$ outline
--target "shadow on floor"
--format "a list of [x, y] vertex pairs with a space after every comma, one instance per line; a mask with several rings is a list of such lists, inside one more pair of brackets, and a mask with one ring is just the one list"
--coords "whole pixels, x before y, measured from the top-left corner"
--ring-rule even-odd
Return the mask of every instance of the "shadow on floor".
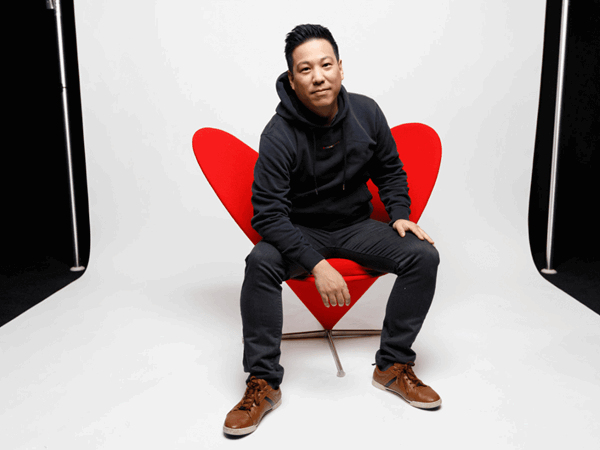
[[[600, 261], [595, 257], [572, 258], [563, 262], [557, 263], [554, 268], [557, 272], [553, 275], [539, 274], [549, 282], [565, 292], [598, 314], [600, 314]], [[545, 267], [545, 254], [537, 254], [533, 256], [535, 264], [539, 271]]]
[[41, 260], [19, 265], [0, 265], [0, 326], [2, 326], [64, 287], [81, 277], [84, 272], [70, 272], [71, 265], [62, 262], [50, 257], [46, 257]]

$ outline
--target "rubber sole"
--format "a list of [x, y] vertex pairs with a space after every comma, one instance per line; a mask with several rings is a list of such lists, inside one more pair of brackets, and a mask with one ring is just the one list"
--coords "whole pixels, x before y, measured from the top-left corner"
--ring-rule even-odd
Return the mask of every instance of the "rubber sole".
[[422, 409], [432, 409], [436, 408], [440, 406], [442, 402], [441, 398], [437, 401], [428, 403], [413, 401], [407, 399], [398, 392], [388, 388], [385, 386], [372, 379], [372, 385], [377, 388], [384, 391], [393, 393], [401, 398], [405, 401], [410, 405], [417, 408]]
[[282, 399], [281, 399], [276, 403], [274, 404], [272, 408], [265, 412], [265, 414], [261, 417], [257, 423], [249, 427], [236, 429], [223, 426], [223, 432], [226, 434], [236, 436], [241, 436], [249, 434], [255, 431], [264, 417], [268, 414], [276, 409], [281, 405]]

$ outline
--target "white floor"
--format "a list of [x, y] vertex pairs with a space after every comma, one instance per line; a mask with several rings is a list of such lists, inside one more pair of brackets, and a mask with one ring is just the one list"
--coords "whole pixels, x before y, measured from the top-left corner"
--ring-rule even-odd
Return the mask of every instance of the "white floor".
[[[383, 2], [304, 2], [306, 8], [293, 14], [276, 2], [202, 2], [182, 0], [147, 2], [107, 0], [103, 2], [76, 2], [76, 13], [92, 235], [92, 255], [86, 275], [0, 329], [0, 449], [163, 449], [380, 447], [494, 449], [596, 449], [600, 440], [600, 317], [548, 283], [535, 270], [528, 249], [527, 215], [540, 80], [545, 1]], [[275, 109], [274, 80], [283, 69], [283, 37], [296, 23], [323, 23], [332, 29], [343, 53], [346, 88], [374, 97], [381, 105], [391, 126], [416, 120], [433, 126], [442, 137], [443, 155], [440, 176], [420, 224], [435, 240], [442, 257], [435, 301], [416, 344], [418, 375], [439, 392], [444, 401], [440, 411], [420, 411], [371, 386], [372, 363], [378, 346], [377, 338], [340, 341], [337, 346], [347, 375], [339, 379], [326, 341], [283, 342], [282, 363], [286, 370], [282, 406], [266, 418], [255, 433], [241, 440], [229, 440], [221, 434], [224, 416], [243, 394], [241, 326], [238, 305], [244, 258], [252, 246], [222, 208], [194, 161], [190, 141], [196, 129], [210, 125], [231, 132], [255, 148], [260, 131]], [[388, 275], [377, 282], [339, 324], [339, 328], [377, 328], [393, 278]], [[288, 289], [284, 290], [285, 331], [315, 330], [318, 324]]]
[[[462, 293], [439, 295], [417, 343], [417, 374], [443, 396], [443, 408], [432, 412], [413, 409], [395, 396], [377, 390], [370, 385], [373, 357], [378, 345], [377, 337], [338, 341], [338, 348], [347, 376], [338, 379], [328, 345], [322, 340], [284, 342], [282, 362], [286, 370], [282, 406], [264, 420], [257, 432], [240, 442], [227, 440], [221, 432], [224, 416], [243, 394], [242, 350], [237, 309], [238, 280], [230, 282], [190, 271], [176, 278], [120, 287], [104, 285], [90, 289], [93, 277], [87, 276], [1, 328], [0, 415], [2, 448], [10, 449], [36, 449], [223, 448], [228, 447], [261, 448], [269, 441], [286, 448], [393, 444], [423, 448], [458, 446], [471, 449], [488, 448], [594, 448], [600, 440], [600, 413], [599, 338], [600, 317], [535, 276], [527, 284], [483, 289], [479, 285]], [[376, 327], [383, 304], [367, 294], [338, 326], [342, 327]], [[303, 311], [299, 301], [286, 289], [286, 330], [315, 329], [314, 320]], [[389, 276], [379, 281], [383, 292], [393, 279]]]

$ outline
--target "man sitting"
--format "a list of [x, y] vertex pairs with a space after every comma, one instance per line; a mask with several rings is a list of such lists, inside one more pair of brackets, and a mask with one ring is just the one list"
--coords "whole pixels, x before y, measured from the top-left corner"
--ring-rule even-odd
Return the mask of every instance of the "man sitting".
[[[336, 42], [328, 29], [319, 25], [298, 25], [287, 35], [285, 53], [289, 70], [278, 77], [276, 86], [280, 101], [275, 114], [262, 133], [252, 189], [254, 212], [252, 225], [262, 238], [247, 257], [241, 300], [244, 345], [243, 366], [248, 375], [247, 386], [243, 399], [227, 414], [223, 431], [230, 435], [242, 435], [254, 432], [264, 414], [280, 406], [283, 369], [279, 363], [283, 315], [281, 294], [283, 281], [312, 274], [325, 307], [349, 307], [351, 300], [344, 278], [327, 262], [327, 258], [346, 258], [373, 270], [397, 274], [397, 278], [388, 300], [372, 382], [376, 387], [396, 393], [413, 406], [428, 409], [439, 407], [441, 400], [434, 390], [420, 381], [412, 371], [416, 354], [411, 348], [430, 307], [434, 294], [439, 256], [431, 238], [417, 225], [409, 220], [410, 204], [406, 175], [389, 127], [379, 106], [371, 98], [347, 92], [342, 85], [344, 74]], [[370, 219], [372, 197], [366, 184], [371, 177], [391, 219], [390, 225]]]

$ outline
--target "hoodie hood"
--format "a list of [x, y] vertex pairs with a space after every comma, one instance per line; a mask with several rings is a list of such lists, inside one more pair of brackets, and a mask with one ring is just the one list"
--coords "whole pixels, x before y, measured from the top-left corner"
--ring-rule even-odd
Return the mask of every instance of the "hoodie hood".
[[320, 146], [324, 150], [335, 145], [323, 146], [323, 138], [328, 135], [330, 137], [335, 134], [341, 132], [338, 142], [343, 158], [343, 168], [340, 189], [345, 190], [346, 184], [347, 162], [347, 150], [344, 135], [344, 120], [348, 112], [348, 94], [342, 85], [338, 97], [338, 111], [331, 124], [327, 125], [326, 120], [310, 111], [298, 98], [290, 84], [287, 72], [283, 72], [278, 78], [276, 84], [276, 89], [281, 101], [276, 109], [276, 113], [299, 128], [306, 130], [310, 140], [311, 154], [311, 161], [315, 194], [319, 196], [319, 183], [317, 177], [317, 167], [318, 153]]
[[[276, 84], [276, 89], [280, 102], [276, 109], [276, 113], [281, 116], [286, 120], [302, 124], [304, 127], [317, 128], [327, 128], [323, 118], [315, 114], [303, 105], [296, 95], [289, 82], [287, 72], [283, 72], [278, 78]], [[338, 112], [329, 127], [334, 127], [341, 122], [346, 116], [348, 112], [348, 100], [347, 102], [348, 93], [342, 84], [338, 97]]]

